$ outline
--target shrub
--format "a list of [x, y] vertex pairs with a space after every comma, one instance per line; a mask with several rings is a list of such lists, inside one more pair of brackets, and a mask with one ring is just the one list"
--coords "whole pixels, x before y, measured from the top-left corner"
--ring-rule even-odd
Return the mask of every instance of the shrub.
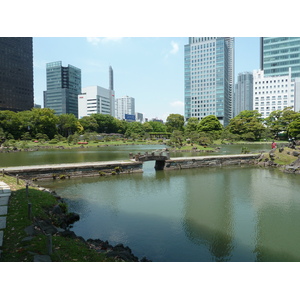
[[68, 209], [67, 208], [67, 204], [65, 203], [59, 203], [59, 207], [60, 207], [63, 213], [67, 213]]
[[58, 142], [58, 140], [57, 139], [53, 139], [49, 141], [49, 144], [57, 144]]
[[123, 172], [123, 171], [122, 167], [118, 166], [114, 168], [117, 173]]
[[250, 153], [249, 149], [246, 147], [242, 147], [241, 152], [241, 153], [245, 154]]

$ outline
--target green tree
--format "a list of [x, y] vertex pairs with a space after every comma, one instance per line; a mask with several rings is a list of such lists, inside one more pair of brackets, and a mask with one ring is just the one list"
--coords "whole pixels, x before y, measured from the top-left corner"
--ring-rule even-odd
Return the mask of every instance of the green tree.
[[77, 119], [74, 114], [62, 114], [58, 116], [58, 131], [62, 136], [67, 137], [79, 131], [78, 125], [80, 125], [79, 121]]
[[2, 110], [4, 111], [0, 111], [0, 125], [3, 130], [6, 137], [9, 135], [13, 136], [14, 139], [20, 139], [21, 137], [25, 132], [21, 130], [21, 122], [17, 113], [12, 111], [6, 110]]
[[93, 116], [85, 116], [78, 120], [84, 129], [85, 132], [93, 132], [97, 131], [98, 128], [98, 124], [96, 120]]
[[289, 126], [291, 123], [299, 118], [299, 113], [295, 112], [291, 107], [287, 107], [289, 108], [286, 108], [282, 111], [281, 122], [287, 133], [287, 136], [290, 137], [291, 137], [290, 131], [290, 127]]
[[[295, 127], [297, 122], [290, 126], [291, 123], [295, 121], [299, 118], [299, 113], [295, 112], [291, 107], [288, 107], [282, 110], [278, 110], [271, 112], [269, 116], [265, 119], [265, 123], [271, 131], [276, 139], [277, 138], [279, 137], [279, 133], [284, 132], [286, 133], [288, 137], [293, 136], [294, 133], [295, 135]], [[293, 133], [293, 134], [290, 133], [290, 129], [292, 129]]]
[[286, 131], [286, 129], [284, 125], [282, 123], [282, 110], [275, 110], [274, 112], [273, 110], [267, 118], [265, 118], [265, 123], [269, 129], [272, 133], [274, 138], [278, 138], [278, 134], [282, 131]]
[[179, 148], [183, 146], [184, 138], [183, 132], [179, 130], [174, 130], [171, 135], [170, 137], [169, 144], [170, 146], [174, 147]]
[[117, 122], [115, 118], [113, 116], [105, 114], [92, 114], [91, 116], [95, 119], [98, 125], [97, 133], [117, 133], [118, 131]]
[[238, 135], [242, 137], [240, 138], [246, 137], [247, 139], [250, 135], [243, 135], [251, 132], [254, 134], [254, 139], [256, 140], [260, 139], [262, 134], [265, 129], [264, 124], [263, 126], [262, 121], [261, 114], [257, 112], [259, 111], [253, 110], [245, 110], [235, 117], [231, 119], [227, 127], [230, 133], [236, 134]]
[[150, 121], [148, 122], [152, 127], [153, 128], [152, 132], [167, 132], [167, 128], [166, 125], [160, 122], [156, 121]]
[[40, 109], [34, 108], [30, 110], [18, 112], [18, 116], [21, 123], [20, 130], [24, 133], [29, 132], [33, 138], [37, 133], [46, 134], [51, 140], [57, 133], [57, 129], [58, 117], [54, 115], [54, 110], [47, 108], [42, 108]]
[[145, 132], [143, 125], [139, 122], [128, 122], [128, 124], [127, 129], [125, 133], [125, 137], [130, 137], [134, 139], [137, 139], [143, 136], [144, 136]]
[[183, 131], [184, 129], [184, 116], [179, 114], [170, 114], [167, 118], [166, 123], [167, 131], [171, 133], [175, 130]]
[[191, 132], [196, 131], [197, 131], [197, 127], [199, 123], [199, 121], [197, 117], [193, 117], [189, 118], [186, 125], [184, 129], [185, 129], [185, 133], [188, 134]]
[[288, 129], [287, 127], [290, 136], [295, 138], [299, 138], [300, 136], [300, 115], [298, 112], [298, 117], [293, 120], [288, 126]]
[[115, 125], [116, 127], [115, 132], [121, 134], [125, 134], [128, 124], [129, 123], [124, 120], [115, 119], [115, 121], [114, 119]]
[[212, 115], [209, 115], [205, 117], [198, 123], [197, 130], [201, 132], [204, 131], [204, 132], [213, 131], [220, 131], [224, 128], [216, 116]]
[[145, 132], [153, 132], [153, 128], [149, 122], [146, 122], [142, 124], [143, 128]]

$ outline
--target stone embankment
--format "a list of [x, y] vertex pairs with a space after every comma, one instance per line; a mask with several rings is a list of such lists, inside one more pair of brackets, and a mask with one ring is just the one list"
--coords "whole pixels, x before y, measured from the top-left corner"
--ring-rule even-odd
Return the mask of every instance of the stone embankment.
[[7, 167], [2, 169], [2, 173], [7, 175], [14, 176], [18, 175], [20, 178], [34, 181], [38, 180], [49, 179], [62, 179], [74, 177], [87, 177], [96, 176], [134, 173], [139, 172], [143, 172], [142, 167], [143, 166], [142, 162], [128, 161], [110, 161], [105, 162], [99, 162], [77, 163], [60, 164], [46, 165], [38, 165], [15, 167]]
[[261, 154], [241, 154], [237, 155], [223, 155], [209, 156], [187, 157], [173, 158], [165, 162], [164, 170], [175, 170], [195, 168], [208, 167], [219, 167], [233, 165], [254, 165]]

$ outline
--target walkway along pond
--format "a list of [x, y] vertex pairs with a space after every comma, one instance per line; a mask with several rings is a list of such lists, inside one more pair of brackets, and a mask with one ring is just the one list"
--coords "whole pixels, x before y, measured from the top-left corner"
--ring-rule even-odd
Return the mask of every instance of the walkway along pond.
[[128, 174], [132, 173], [143, 172], [143, 161], [156, 160], [155, 170], [172, 170], [196, 168], [211, 166], [215, 167], [220, 166], [232, 165], [253, 164], [262, 154], [241, 154], [239, 155], [226, 155], [210, 156], [184, 157], [168, 159], [165, 157], [150, 156], [146, 159], [139, 160], [139, 157], [126, 161], [97, 162], [83, 163], [58, 164], [10, 167], [2, 168], [2, 174], [17, 176], [20, 178], [34, 181], [46, 179], [62, 179], [76, 177], [89, 177], [105, 175]]

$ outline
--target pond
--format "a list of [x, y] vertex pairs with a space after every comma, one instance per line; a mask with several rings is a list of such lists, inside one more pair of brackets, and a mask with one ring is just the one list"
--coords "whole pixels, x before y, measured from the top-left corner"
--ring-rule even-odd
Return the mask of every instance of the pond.
[[[81, 219], [72, 227], [76, 234], [85, 238], [108, 240], [113, 245], [120, 243], [130, 247], [135, 255], [141, 258], [145, 256], [152, 261], [163, 262], [179, 262], [183, 261], [198, 262], [227, 261], [300, 261], [300, 240], [299, 229], [300, 222], [299, 175], [285, 174], [275, 169], [264, 169], [253, 167], [225, 167], [167, 171], [154, 171], [154, 162], [144, 163], [144, 173], [92, 178], [80, 178], [62, 181], [51, 181], [43, 182], [43, 186], [53, 189], [68, 202], [70, 211], [79, 212]], [[44, 155], [50, 155], [52, 162], [61, 160], [63, 155], [70, 163], [77, 156], [79, 161], [95, 161], [97, 156], [108, 160], [127, 159], [130, 152], [149, 151], [159, 146], [126, 146], [121, 147], [68, 150], [69, 154], [63, 154], [63, 150], [58, 151], [59, 155], [46, 150]], [[221, 148], [218, 154], [227, 154], [240, 153], [241, 145], [229, 145]], [[269, 151], [270, 145], [247, 146], [250, 151]], [[38, 151], [27, 155], [26, 162], [33, 163], [30, 155], [38, 155]], [[188, 156], [185, 152], [177, 154]]]

